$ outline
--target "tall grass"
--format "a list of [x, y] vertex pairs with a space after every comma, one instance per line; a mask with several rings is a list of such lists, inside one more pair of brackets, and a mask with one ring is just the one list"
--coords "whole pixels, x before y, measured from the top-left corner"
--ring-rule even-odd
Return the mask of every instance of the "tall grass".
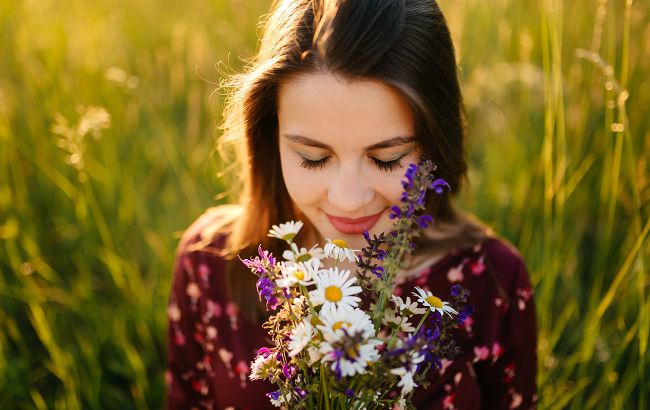
[[[68, 0], [61, 2], [0, 0], [0, 408], [160, 408], [163, 401], [165, 308], [177, 235], [223, 190], [215, 175], [221, 167], [212, 154], [222, 97], [214, 91], [223, 71], [241, 69], [240, 56], [251, 56], [255, 49], [257, 17], [268, 9], [269, 1], [180, 1]], [[457, 45], [471, 133], [471, 184], [461, 199], [464, 207], [476, 213], [518, 246], [527, 261], [535, 287], [539, 326], [540, 408], [647, 408], [650, 394], [647, 353], [650, 307], [648, 296], [649, 208], [648, 170], [650, 99], [644, 91], [650, 84], [649, 3], [636, 1], [588, 1], [441, 0]]]

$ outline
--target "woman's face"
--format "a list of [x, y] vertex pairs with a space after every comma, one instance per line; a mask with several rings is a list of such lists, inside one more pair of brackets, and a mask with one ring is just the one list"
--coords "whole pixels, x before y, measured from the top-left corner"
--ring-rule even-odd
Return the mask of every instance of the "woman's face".
[[406, 101], [396, 89], [377, 81], [348, 81], [332, 74], [310, 73], [293, 78], [280, 86], [278, 101], [279, 145], [283, 177], [291, 199], [318, 231], [320, 239], [344, 239], [352, 248], [359, 249], [366, 244], [361, 234], [364, 228], [375, 234], [388, 231], [393, 223], [388, 216], [390, 206], [398, 204], [402, 190], [401, 180], [409, 163], [418, 163], [419, 155], [416, 148], [412, 113]]

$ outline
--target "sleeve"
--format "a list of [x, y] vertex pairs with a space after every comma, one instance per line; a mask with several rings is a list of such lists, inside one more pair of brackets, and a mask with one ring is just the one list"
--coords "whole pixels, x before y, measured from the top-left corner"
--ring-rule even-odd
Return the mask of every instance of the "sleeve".
[[476, 367], [477, 376], [480, 382], [483, 398], [483, 407], [493, 409], [528, 409], [535, 408], [537, 400], [537, 387], [536, 383], [537, 365], [537, 336], [536, 313], [532, 289], [526, 268], [523, 261], [519, 260], [513, 284], [509, 294], [509, 302], [504, 312], [504, 324], [503, 347], [496, 343], [492, 346], [492, 363], [486, 366]]
[[194, 255], [185, 251], [187, 240], [181, 240], [177, 254], [174, 268], [173, 279], [167, 312], [168, 320], [167, 356], [168, 364], [166, 375], [166, 410], [179, 409], [210, 408], [214, 398], [214, 392], [210, 391], [209, 375], [206, 371], [206, 357], [202, 342], [203, 327], [201, 316], [202, 293], [205, 289], [200, 282], [200, 277], [194, 270]]

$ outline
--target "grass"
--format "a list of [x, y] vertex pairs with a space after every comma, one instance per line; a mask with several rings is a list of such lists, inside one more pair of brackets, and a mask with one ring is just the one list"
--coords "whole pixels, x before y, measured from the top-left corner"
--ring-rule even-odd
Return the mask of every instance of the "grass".
[[[175, 246], [180, 232], [222, 191], [213, 154], [222, 96], [214, 91], [224, 71], [241, 69], [239, 56], [250, 57], [255, 49], [257, 17], [267, 10], [269, 1], [169, 1], [162, 7], [151, 0], [114, 0], [49, 2], [0, 0], [0, 343], [0, 408], [160, 408], [163, 403], [165, 354], [165, 309]], [[648, 272], [650, 218], [648, 176], [650, 97], [642, 91], [650, 86], [649, 5], [639, 1], [588, 1], [440, 0], [456, 41], [471, 132], [470, 185], [460, 200], [465, 208], [473, 211], [518, 246], [527, 261], [535, 291], [538, 314], [540, 408], [647, 408], [650, 395], [648, 345], [650, 307]]]

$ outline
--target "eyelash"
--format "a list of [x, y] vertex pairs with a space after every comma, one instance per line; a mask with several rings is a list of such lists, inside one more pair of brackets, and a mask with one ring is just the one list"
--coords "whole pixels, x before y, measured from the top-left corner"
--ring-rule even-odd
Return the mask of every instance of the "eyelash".
[[[371, 157], [370, 158], [377, 168], [385, 172], [390, 172], [403, 167], [403, 164], [400, 162], [403, 156], [394, 160], [386, 161], [382, 161], [375, 158]], [[330, 156], [323, 158], [319, 160], [310, 160], [303, 158], [300, 165], [304, 168], [314, 170], [321, 169], [329, 162]]]

